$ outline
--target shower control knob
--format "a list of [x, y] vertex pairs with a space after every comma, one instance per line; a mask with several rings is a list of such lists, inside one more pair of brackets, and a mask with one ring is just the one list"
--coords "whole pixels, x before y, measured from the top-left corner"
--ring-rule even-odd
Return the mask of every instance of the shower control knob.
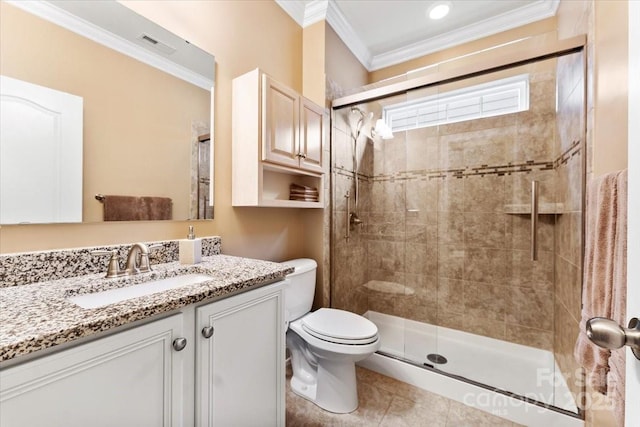
[[214, 333], [214, 329], [213, 326], [205, 326], [201, 331], [203, 337], [207, 339], [212, 337]]
[[586, 333], [588, 338], [594, 343], [600, 347], [608, 349], [618, 349], [626, 345], [630, 347], [634, 355], [640, 360], [640, 320], [637, 318], [633, 318], [629, 321], [628, 328], [623, 328], [611, 319], [599, 317], [588, 319], [586, 326]]
[[179, 351], [183, 350], [186, 347], [187, 343], [187, 339], [182, 337], [181, 338], [177, 338], [173, 341], [172, 345], [174, 350]]

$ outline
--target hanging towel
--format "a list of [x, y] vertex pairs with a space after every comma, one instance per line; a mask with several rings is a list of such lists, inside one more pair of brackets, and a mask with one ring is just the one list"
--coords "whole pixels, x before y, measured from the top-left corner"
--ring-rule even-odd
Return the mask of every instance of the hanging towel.
[[610, 397], [614, 404], [614, 412], [619, 421], [624, 419], [625, 350], [621, 349], [612, 351], [598, 347], [586, 337], [586, 322], [593, 317], [609, 317], [625, 327], [626, 295], [627, 203], [627, 170], [593, 178], [587, 188], [584, 274], [583, 281], [583, 295], [580, 331], [574, 350], [575, 359], [586, 369], [587, 380], [595, 390]]
[[168, 220], [172, 219], [172, 202], [171, 198], [161, 197], [141, 197], [133, 196], [105, 195], [102, 200], [104, 211], [103, 221], [123, 221], [146, 220]]
[[143, 201], [143, 205], [146, 207], [147, 217], [146, 219], [151, 220], [172, 220], [172, 199], [165, 197], [146, 197], [142, 197]]

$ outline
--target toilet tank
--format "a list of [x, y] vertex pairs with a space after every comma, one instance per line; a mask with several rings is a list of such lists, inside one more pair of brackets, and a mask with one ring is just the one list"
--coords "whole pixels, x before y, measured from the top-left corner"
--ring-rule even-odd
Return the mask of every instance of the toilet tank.
[[311, 311], [315, 290], [316, 274], [317, 264], [315, 260], [303, 258], [305, 259], [298, 259], [282, 262], [285, 264], [294, 267], [295, 271], [286, 277], [287, 283], [285, 287], [285, 321], [291, 321], [296, 320]]

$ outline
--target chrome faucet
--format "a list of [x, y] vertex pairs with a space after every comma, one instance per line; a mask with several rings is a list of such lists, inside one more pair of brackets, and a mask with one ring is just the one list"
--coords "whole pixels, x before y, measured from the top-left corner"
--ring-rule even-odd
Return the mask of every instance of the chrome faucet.
[[149, 260], [149, 247], [143, 243], [135, 243], [130, 247], [127, 257], [125, 270], [125, 274], [132, 275], [151, 271]]

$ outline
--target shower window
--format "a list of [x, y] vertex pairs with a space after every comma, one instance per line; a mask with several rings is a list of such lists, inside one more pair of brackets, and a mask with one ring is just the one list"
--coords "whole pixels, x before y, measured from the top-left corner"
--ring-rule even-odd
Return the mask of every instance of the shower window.
[[423, 127], [435, 126], [520, 112], [529, 110], [529, 73], [516, 76], [504, 78], [424, 97], [416, 100], [406, 101], [384, 107], [382, 115], [392, 131], [406, 131]]

